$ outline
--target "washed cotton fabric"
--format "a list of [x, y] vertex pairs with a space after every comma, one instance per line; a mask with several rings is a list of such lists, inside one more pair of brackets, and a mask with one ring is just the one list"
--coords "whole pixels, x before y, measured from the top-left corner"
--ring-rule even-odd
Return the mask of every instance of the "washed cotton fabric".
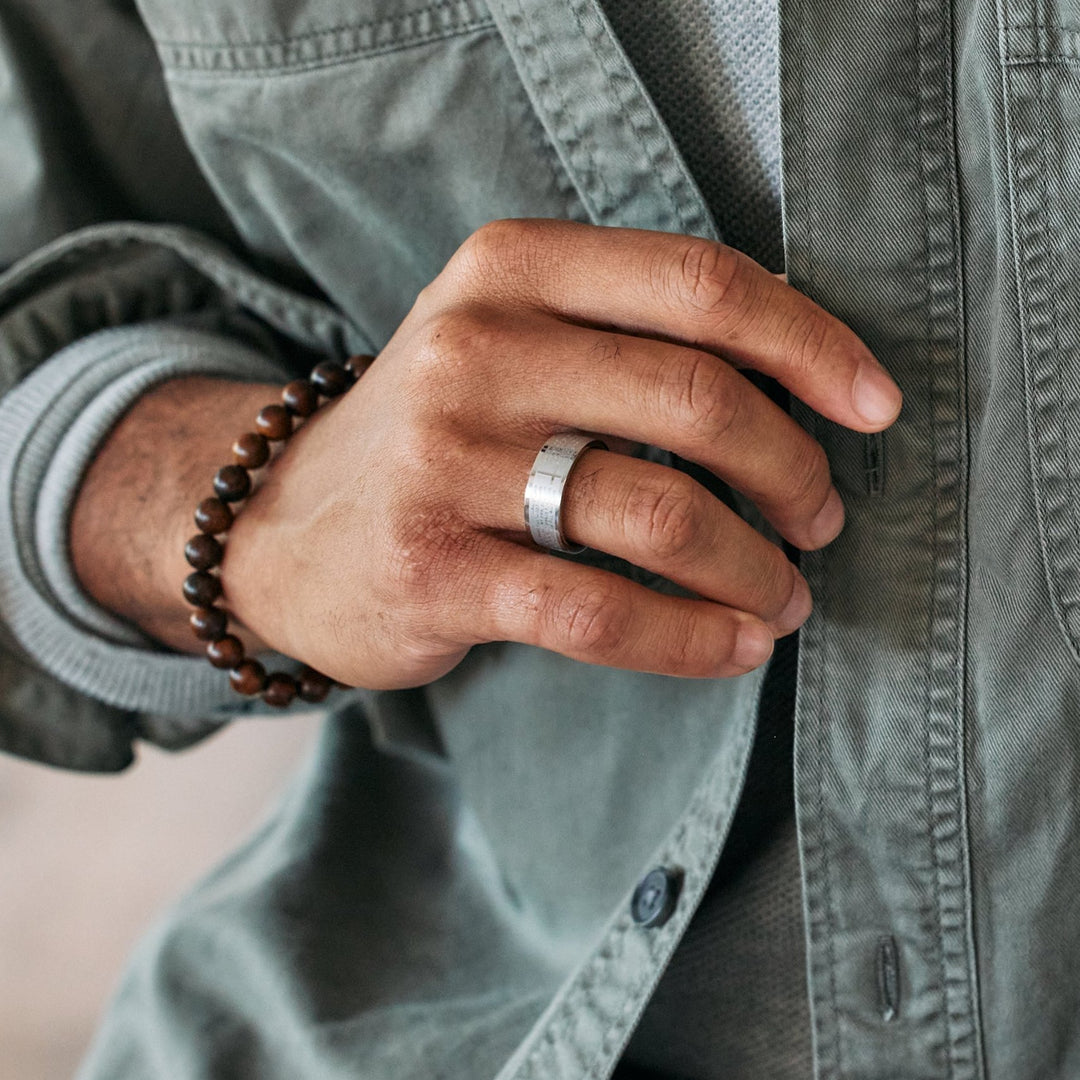
[[[816, 1077], [1070, 1078], [1080, 1072], [1077, 787], [1080, 631], [1076, 516], [1080, 239], [1076, 13], [1067, 2], [1033, 10], [1021, 0], [907, 3], [790, 0], [779, 7], [783, 259], [789, 281], [857, 331], [905, 390], [904, 414], [887, 432], [866, 438], [793, 408], [826, 450], [848, 514], [841, 538], [802, 560], [817, 606], [800, 635], [794, 725], [794, 796]], [[52, 362], [149, 360], [144, 334], [179, 333], [206, 364], [267, 363], [300, 373], [314, 357], [378, 348], [463, 238], [493, 216], [549, 216], [718, 238], [717, 220], [665, 119], [594, 0], [349, 0], [141, 0], [138, 6], [8, 2], [0, 7], [0, 152], [7, 181], [0, 205], [0, 367], [7, 495], [0, 531], [0, 741], [25, 756], [81, 768], [122, 769], [143, 739], [182, 747], [237, 714], [204, 664], [85, 626], [49, 581], [62, 551], [42, 561], [37, 544], [61, 528], [37, 517], [37, 493], [63, 435], [42, 420]], [[85, 1067], [84, 1076], [353, 1076], [586, 1080], [612, 1074], [688, 928], [726, 847], [754, 745], [764, 674], [697, 683], [582, 666], [536, 649], [500, 643], [475, 649], [455, 672], [422, 690], [339, 697], [315, 754], [266, 828], [162, 920], [137, 953]], [[633, 886], [656, 866], [682, 881], [671, 919], [649, 929], [629, 916]], [[103, 334], [138, 327], [130, 350]]]

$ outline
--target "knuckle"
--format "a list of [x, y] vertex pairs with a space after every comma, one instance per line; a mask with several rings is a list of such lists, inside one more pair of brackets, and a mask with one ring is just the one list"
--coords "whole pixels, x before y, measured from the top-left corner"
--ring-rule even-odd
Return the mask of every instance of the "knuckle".
[[564, 640], [571, 651], [603, 659], [616, 653], [626, 638], [631, 616], [630, 606], [623, 595], [612, 588], [590, 582], [572, 589], [561, 597], [553, 606], [551, 615], [556, 633]]
[[722, 316], [738, 308], [746, 290], [746, 258], [733, 248], [725, 245], [697, 239], [688, 243], [676, 266], [671, 287], [680, 306], [694, 313], [711, 317]]
[[789, 479], [785, 502], [800, 512], [810, 511], [816, 513], [824, 504], [829, 492], [831, 481], [828, 459], [823, 448], [816, 442], [808, 441], [805, 449], [793, 464], [788, 473]]
[[497, 267], [508, 246], [513, 246], [513, 223], [505, 220], [495, 220], [482, 225], [464, 240], [451, 260], [452, 269], [467, 278], [485, 279]]
[[502, 283], [505, 278], [514, 276], [533, 261], [534, 254], [543, 247], [537, 242], [544, 229], [543, 222], [525, 219], [497, 219], [484, 224], [467, 237], [455, 253], [447, 267], [448, 274], [456, 281], [466, 286], [480, 284]]
[[410, 309], [410, 317], [423, 319], [429, 317], [431, 313], [437, 310], [441, 300], [443, 283], [440, 276], [430, 281], [419, 290]]
[[819, 367], [832, 343], [833, 337], [828, 321], [821, 312], [811, 311], [799, 317], [789, 331], [789, 338], [793, 343], [789, 364], [794, 374], [801, 376], [811, 376]]
[[442, 434], [436, 426], [414, 417], [409, 428], [398, 433], [396, 442], [388, 459], [388, 470], [393, 477], [393, 485], [388, 492], [385, 520], [393, 532], [394, 539], [412, 527], [417, 517], [424, 512], [421, 495], [423, 484], [432, 482], [432, 470], [438, 470], [437, 476], [441, 479], [439, 450]]
[[702, 354], [695, 358], [677, 383], [667, 383], [673, 398], [667, 409], [676, 424], [688, 437], [710, 445], [721, 439], [733, 428], [745, 403], [744, 396], [737, 380], [729, 379], [717, 360]]
[[784, 610], [794, 594], [796, 580], [793, 566], [778, 549], [775, 555], [763, 560], [759, 565], [752, 596], [752, 609], [764, 617], [770, 618], [780, 614]]
[[467, 556], [470, 529], [467, 524], [451, 509], [418, 507], [411, 501], [390, 510], [387, 581], [396, 596], [403, 602], [426, 605], [435, 597], [443, 595], [455, 576], [454, 572]]
[[477, 353], [491, 347], [493, 339], [499, 331], [498, 322], [492, 311], [481, 305], [466, 303], [447, 307], [429, 321], [418, 350], [422, 361], [428, 366], [441, 368], [447, 365], [459, 366]]
[[667, 561], [677, 560], [693, 548], [699, 538], [704, 519], [704, 506], [692, 481], [677, 473], [671, 480], [655, 485], [639, 485], [625, 505], [626, 527], [632, 536], [636, 536], [655, 559]]
[[419, 404], [432, 406], [439, 410], [454, 411], [456, 407], [488, 392], [481, 389], [488, 358], [497, 355], [503, 333], [501, 322], [494, 311], [479, 304], [459, 304], [443, 309], [429, 320], [418, 337], [412, 355], [408, 379], [411, 394]]

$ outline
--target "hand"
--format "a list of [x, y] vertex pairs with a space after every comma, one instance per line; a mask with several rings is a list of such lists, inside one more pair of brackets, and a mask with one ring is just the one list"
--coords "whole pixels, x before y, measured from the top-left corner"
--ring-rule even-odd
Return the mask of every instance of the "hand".
[[823, 416], [860, 431], [878, 431], [896, 419], [901, 393], [851, 330], [746, 256], [726, 247], [694, 238], [551, 221], [504, 221], [485, 226], [467, 241], [418, 301], [361, 382], [296, 433], [232, 528], [222, 572], [229, 607], [264, 641], [348, 684], [384, 689], [423, 684], [454, 668], [473, 644], [500, 639], [528, 643], [598, 664], [685, 676], [717, 677], [743, 673], [766, 660], [776, 636], [792, 632], [812, 608], [806, 582], [784, 554], [686, 474], [615, 452], [586, 451], [566, 487], [563, 524], [569, 539], [622, 557], [693, 590], [701, 599], [663, 596], [609, 572], [549, 556], [528, 541], [521, 520], [524, 485], [536, 452], [553, 430], [575, 428], [666, 448], [707, 468], [752, 499], [784, 538], [802, 549], [820, 548], [842, 528], [843, 510], [820, 445], [736, 369], [750, 367], [774, 377]]

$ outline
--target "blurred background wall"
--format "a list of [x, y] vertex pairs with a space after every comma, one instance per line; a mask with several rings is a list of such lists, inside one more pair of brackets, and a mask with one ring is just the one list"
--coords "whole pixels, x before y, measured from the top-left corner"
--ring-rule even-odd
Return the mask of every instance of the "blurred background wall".
[[143, 747], [138, 763], [116, 777], [66, 773], [0, 755], [0, 1080], [61, 1080], [73, 1074], [134, 942], [159, 911], [254, 829], [302, 760], [317, 731], [318, 719], [310, 715], [238, 722], [195, 747], [175, 755]]

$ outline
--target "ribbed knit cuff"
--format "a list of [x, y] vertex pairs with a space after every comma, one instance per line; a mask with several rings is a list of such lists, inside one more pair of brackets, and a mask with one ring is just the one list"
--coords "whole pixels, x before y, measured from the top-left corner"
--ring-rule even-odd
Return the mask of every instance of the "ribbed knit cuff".
[[0, 592], [0, 618], [25, 651], [47, 671], [76, 689], [117, 707], [167, 716], [201, 717], [246, 711], [221, 674], [200, 658], [170, 652], [92, 601], [80, 588], [72, 567], [68, 542], [69, 516], [82, 479], [98, 447], [122, 415], [153, 386], [176, 377], [207, 374], [245, 381], [285, 381], [290, 373], [257, 351], [224, 336], [163, 321], [99, 331], [57, 352], [0, 400]]

